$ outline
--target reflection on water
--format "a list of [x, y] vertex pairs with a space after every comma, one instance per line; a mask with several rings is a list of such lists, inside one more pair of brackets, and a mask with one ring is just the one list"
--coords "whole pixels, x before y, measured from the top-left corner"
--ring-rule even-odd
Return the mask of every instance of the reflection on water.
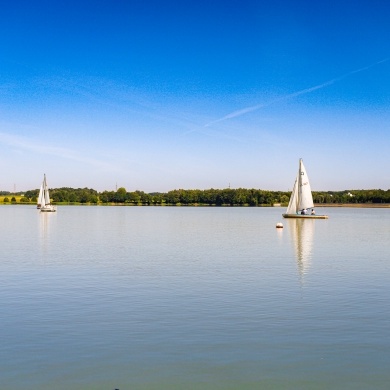
[[39, 239], [41, 246], [42, 252], [46, 252], [48, 248], [49, 243], [51, 226], [52, 222], [52, 218], [56, 218], [56, 213], [51, 213], [41, 212], [38, 210], [37, 212], [39, 213], [38, 217], [39, 227]]
[[295, 250], [295, 254], [299, 272], [300, 276], [303, 277], [307, 272], [310, 266], [312, 257], [313, 245], [315, 223], [315, 219], [295, 219], [291, 218], [293, 219], [288, 219], [288, 224], [292, 239]]
[[40, 238], [44, 240], [47, 238], [48, 230], [48, 217], [49, 217], [48, 213], [40, 213], [39, 211], [39, 215], [40, 233]]

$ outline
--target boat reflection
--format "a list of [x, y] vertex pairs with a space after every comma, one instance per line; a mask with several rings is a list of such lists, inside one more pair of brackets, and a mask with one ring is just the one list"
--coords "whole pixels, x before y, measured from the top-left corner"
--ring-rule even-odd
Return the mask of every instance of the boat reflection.
[[50, 233], [52, 221], [52, 218], [54, 218], [56, 213], [43, 213], [38, 210], [39, 230], [39, 239], [41, 246], [41, 250], [45, 253], [48, 249], [48, 247], [50, 239]]
[[39, 220], [40, 226], [40, 238], [45, 240], [48, 234], [48, 226], [49, 222], [48, 219], [49, 219], [47, 214], [45, 213], [41, 213], [40, 216]]
[[302, 278], [307, 272], [309, 268], [311, 263], [313, 246], [315, 223], [317, 221], [310, 219], [288, 219], [287, 221], [292, 241], [294, 246], [296, 259], [299, 273]]

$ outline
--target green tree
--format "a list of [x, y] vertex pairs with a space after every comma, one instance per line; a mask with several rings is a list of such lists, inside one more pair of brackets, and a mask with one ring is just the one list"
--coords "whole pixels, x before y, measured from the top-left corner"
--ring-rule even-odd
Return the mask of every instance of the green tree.
[[38, 189], [34, 189], [36, 190], [32, 190], [26, 191], [24, 195], [28, 198], [33, 200], [33, 199], [38, 197], [39, 191]]
[[120, 187], [116, 192], [114, 200], [117, 203], [125, 203], [125, 202], [127, 198], [127, 192], [125, 188], [124, 187]]
[[79, 197], [79, 202], [82, 203], [88, 203], [90, 200], [90, 196], [91, 196], [89, 192], [85, 190], [83, 190]]
[[284, 204], [289, 202], [289, 197], [286, 195], [282, 195], [280, 199], [280, 201], [283, 205]]
[[168, 192], [166, 197], [167, 199], [167, 203], [172, 204], [176, 204], [180, 202], [180, 191], [178, 190], [173, 190]]
[[90, 196], [90, 203], [97, 204], [98, 202], [98, 196], [94, 194], [93, 194], [91, 195]]
[[76, 194], [74, 192], [70, 192], [72, 193], [69, 193], [69, 198], [68, 196], [69, 202], [73, 203], [78, 201]]

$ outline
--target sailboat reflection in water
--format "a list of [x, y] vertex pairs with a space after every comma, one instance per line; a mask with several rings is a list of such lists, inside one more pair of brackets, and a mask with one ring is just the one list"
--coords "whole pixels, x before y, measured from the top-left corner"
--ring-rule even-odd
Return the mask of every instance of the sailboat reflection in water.
[[312, 257], [314, 234], [316, 220], [288, 219], [288, 226], [291, 233], [291, 237], [295, 251], [295, 254], [299, 273], [301, 278], [306, 274], [311, 264]]

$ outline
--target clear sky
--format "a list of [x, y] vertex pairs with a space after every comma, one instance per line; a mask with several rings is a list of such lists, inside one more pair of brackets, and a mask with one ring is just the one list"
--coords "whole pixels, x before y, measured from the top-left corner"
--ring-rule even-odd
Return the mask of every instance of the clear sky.
[[176, 189], [236, 188], [240, 187], [291, 191], [300, 159], [304, 159], [313, 190], [390, 189], [390, 3], [382, 0], [342, 1], [257, 1], [163, 0], [19, 1], [2, 1], [0, 18], [0, 190], [19, 191], [38, 188], [46, 172], [49, 187], [90, 187], [99, 191], [125, 187], [128, 191], [141, 190], [148, 192]]

